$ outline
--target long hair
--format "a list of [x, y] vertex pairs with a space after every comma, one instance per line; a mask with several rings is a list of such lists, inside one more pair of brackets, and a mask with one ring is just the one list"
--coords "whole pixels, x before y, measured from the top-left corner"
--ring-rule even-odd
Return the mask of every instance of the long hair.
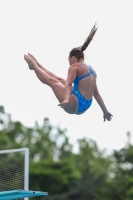
[[96, 23], [95, 23], [90, 33], [89, 34], [89, 35], [86, 39], [82, 46], [74, 48], [71, 50], [69, 55], [70, 57], [75, 56], [77, 59], [84, 58], [84, 55], [83, 50], [84, 52], [92, 40], [97, 30], [97, 28], [98, 28]]

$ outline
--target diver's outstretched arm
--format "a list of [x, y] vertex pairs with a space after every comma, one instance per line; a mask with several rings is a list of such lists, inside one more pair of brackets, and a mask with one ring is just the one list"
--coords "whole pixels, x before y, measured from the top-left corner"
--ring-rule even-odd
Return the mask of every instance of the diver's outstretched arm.
[[109, 120], [110, 122], [113, 116], [107, 109], [103, 100], [100, 94], [99, 93], [97, 86], [96, 87], [94, 91], [94, 95], [93, 93], [94, 97], [101, 108], [103, 112], [103, 117], [105, 122], [107, 118], [108, 122]]

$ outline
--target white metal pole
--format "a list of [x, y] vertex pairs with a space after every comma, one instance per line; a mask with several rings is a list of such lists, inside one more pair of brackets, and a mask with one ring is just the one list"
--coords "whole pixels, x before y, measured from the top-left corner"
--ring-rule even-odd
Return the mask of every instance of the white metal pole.
[[[25, 190], [29, 190], [29, 149], [27, 148], [25, 148], [25, 179], [23, 180], [25, 180], [24, 184], [24, 188]], [[30, 199], [28, 198], [28, 197], [24, 199], [26, 200]]]

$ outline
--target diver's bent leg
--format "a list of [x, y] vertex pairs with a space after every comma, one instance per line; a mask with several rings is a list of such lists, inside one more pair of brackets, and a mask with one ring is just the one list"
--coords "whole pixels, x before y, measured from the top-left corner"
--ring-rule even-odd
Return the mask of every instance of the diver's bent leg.
[[[38, 66], [34, 60], [29, 56], [25, 55], [24, 58], [29, 65], [33, 68], [37, 76], [41, 82], [50, 86], [54, 93], [56, 97], [60, 103], [63, 102], [64, 98], [65, 90], [65, 86], [58, 80], [50, 76], [41, 69]], [[77, 113], [77, 109], [78, 105], [77, 104], [77, 100], [75, 96], [73, 95], [71, 95], [69, 101], [69, 103], [65, 105], [65, 107], [63, 108], [66, 112], [70, 114], [74, 114]]]
[[[36, 62], [39, 67], [40, 68], [46, 73], [50, 76], [58, 80], [64, 85], [65, 85], [65, 80], [62, 78], [57, 76], [51, 72], [49, 71], [40, 64], [37, 60], [32, 54], [28, 53], [29, 56]], [[30, 69], [30, 66], [29, 67]], [[31, 69], [32, 69], [32, 68], [31, 67]]]
[[24, 58], [25, 60], [32, 69], [33, 67], [33, 69], [35, 72], [40, 81], [45, 84], [49, 85], [49, 80], [50, 76], [43, 71], [43, 70], [39, 68], [35, 61], [29, 56], [28, 55], [24, 55]]

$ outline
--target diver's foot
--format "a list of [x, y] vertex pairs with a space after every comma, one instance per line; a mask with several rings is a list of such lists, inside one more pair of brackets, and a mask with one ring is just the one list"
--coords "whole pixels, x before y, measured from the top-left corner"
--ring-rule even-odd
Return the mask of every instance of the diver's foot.
[[32, 54], [28, 53], [29, 56], [36, 62], [39, 67], [41, 67], [40, 63], [37, 61], [37, 60]]
[[33, 67], [30, 67], [32, 66], [28, 64], [30, 70], [34, 70]]
[[31, 66], [31, 65], [28, 64], [30, 70], [34, 70]]
[[30, 70], [34, 70], [34, 66], [36, 65], [35, 61], [28, 55], [24, 55], [24, 58], [25, 60], [28, 64]]
[[36, 62], [37, 62], [37, 60], [32, 54], [28, 53], [29, 56]]

